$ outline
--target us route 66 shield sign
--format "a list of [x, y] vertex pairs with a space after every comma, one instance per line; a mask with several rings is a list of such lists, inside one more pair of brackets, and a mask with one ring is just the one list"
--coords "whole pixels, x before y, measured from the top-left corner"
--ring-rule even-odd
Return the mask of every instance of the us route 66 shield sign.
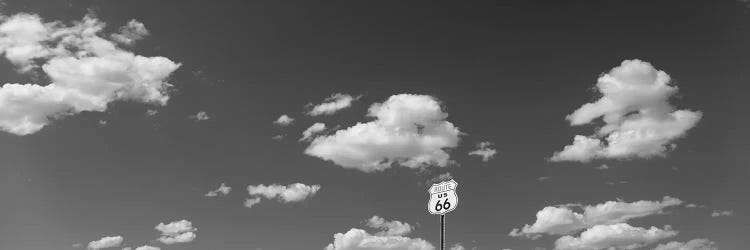
[[450, 180], [435, 184], [434, 184], [427, 190], [430, 194], [430, 198], [428, 204], [428, 211], [433, 214], [443, 215], [454, 210], [458, 204], [458, 198], [456, 192], [457, 182], [453, 180]]

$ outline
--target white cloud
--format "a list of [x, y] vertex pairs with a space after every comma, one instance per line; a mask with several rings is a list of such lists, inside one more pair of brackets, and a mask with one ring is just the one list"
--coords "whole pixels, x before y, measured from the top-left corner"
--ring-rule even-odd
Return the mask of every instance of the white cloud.
[[277, 140], [282, 140], [284, 137], [284, 135], [276, 135], [272, 137], [271, 138], [271, 139], [275, 140], [279, 141]]
[[149, 33], [144, 24], [133, 19], [129, 21], [126, 25], [120, 28], [119, 33], [112, 34], [111, 37], [113, 40], [126, 45], [132, 45], [138, 40], [140, 40], [149, 35]]
[[160, 112], [159, 111], [154, 109], [148, 109], [146, 112], [146, 116], [151, 117], [152, 117], [156, 115]]
[[160, 250], [160, 248], [158, 247], [151, 246], [145, 245], [143, 246], [141, 246], [137, 248], [134, 249], [136, 250]]
[[466, 249], [461, 243], [458, 243], [454, 244], [451, 248], [450, 246], [450, 250], [466, 250]]
[[121, 236], [107, 236], [95, 241], [92, 241], [89, 243], [87, 248], [93, 250], [116, 247], [123, 243], [124, 238]]
[[199, 112], [193, 115], [189, 116], [190, 119], [197, 121], [204, 121], [210, 119], [209, 115], [204, 111], [199, 111]]
[[637, 60], [625, 60], [620, 66], [613, 68], [610, 72], [599, 77], [596, 88], [603, 96], [595, 102], [585, 104], [565, 118], [574, 126], [589, 124], [601, 117], [604, 123], [592, 136], [576, 135], [572, 144], [564, 147], [562, 151], [554, 153], [550, 161], [573, 161], [586, 162], [599, 158], [625, 159], [630, 158], [647, 158], [657, 156], [664, 156], [669, 149], [674, 147], [672, 141], [685, 135], [688, 130], [695, 126], [702, 116], [702, 112], [687, 110], [677, 110], [669, 103], [669, 99], [678, 92], [678, 87], [670, 85], [672, 80], [668, 74], [653, 67], [650, 63]]
[[313, 136], [325, 130], [327, 126], [323, 123], [315, 123], [309, 127], [304, 131], [303, 132], [303, 137], [298, 141], [306, 141], [312, 139], [312, 135]]
[[347, 108], [351, 106], [353, 101], [356, 101], [360, 97], [354, 97], [350, 95], [346, 94], [336, 93], [327, 98], [320, 104], [312, 106], [312, 103], [307, 105], [313, 107], [306, 113], [311, 116], [328, 115], [333, 114], [343, 109]]
[[598, 170], [605, 170], [610, 169], [610, 166], [606, 165], [607, 164], [603, 164], [598, 167], [595, 168]]
[[247, 207], [251, 207], [260, 202], [260, 197], [263, 197], [267, 199], [276, 199], [284, 203], [297, 202], [303, 201], [315, 195], [320, 190], [321, 186], [319, 185], [308, 185], [300, 183], [296, 183], [285, 186], [278, 184], [272, 184], [267, 186], [262, 184], [254, 186], [250, 185], [247, 187], [249, 195], [254, 197], [256, 199], [250, 199], [246, 200], [245, 205]]
[[177, 243], [185, 243], [193, 241], [197, 236], [195, 232], [198, 229], [193, 227], [191, 222], [186, 220], [182, 220], [178, 221], [174, 221], [167, 224], [161, 223], [156, 226], [155, 229], [161, 232], [161, 237], [157, 239], [164, 244], [170, 245]]
[[619, 249], [634, 249], [655, 243], [660, 240], [676, 236], [678, 232], [673, 230], [668, 225], [663, 229], [652, 227], [648, 229], [637, 227], [633, 227], [624, 223], [609, 225], [597, 225], [583, 232], [579, 237], [567, 236], [563, 236], [555, 241], [555, 249], [560, 250], [589, 250], [610, 249], [614, 250]]
[[91, 15], [85, 16], [82, 21], [76, 22], [70, 27], [58, 22], [44, 23], [39, 16], [30, 14], [18, 14], [4, 19], [0, 27], [0, 52], [23, 73], [41, 68], [42, 72], [52, 81], [48, 85], [7, 83], [0, 87], [0, 129], [18, 135], [25, 135], [37, 132], [53, 120], [77, 114], [84, 111], [99, 112], [105, 111], [110, 103], [118, 101], [130, 101], [165, 106], [168, 100], [167, 89], [172, 86], [165, 80], [181, 65], [163, 57], [144, 57], [118, 47], [115, 43], [100, 36], [105, 24]]
[[453, 177], [450, 172], [446, 172], [430, 179], [426, 182], [426, 184], [431, 185], [435, 183], [438, 183], [443, 181], [447, 181], [453, 179]]
[[383, 218], [378, 216], [374, 216], [368, 220], [366, 224], [368, 227], [382, 230], [374, 235], [383, 236], [401, 236], [409, 234], [413, 229], [413, 227], [407, 223], [402, 222], [398, 221], [387, 221]]
[[368, 116], [376, 118], [373, 122], [359, 123], [346, 129], [338, 130], [335, 134], [316, 137], [305, 151], [306, 154], [330, 161], [345, 168], [352, 168], [367, 172], [379, 171], [389, 168], [395, 164], [411, 168], [421, 168], [429, 166], [437, 166], [444, 167], [448, 165], [450, 156], [446, 150], [458, 146], [460, 131], [453, 124], [445, 120], [449, 114], [443, 112], [439, 102], [431, 96], [423, 95], [401, 94], [391, 96], [386, 102], [373, 104], [369, 109]]
[[626, 222], [631, 219], [645, 217], [651, 215], [662, 213], [664, 209], [682, 204], [682, 201], [676, 198], [668, 197], [664, 197], [662, 201], [647, 201], [643, 200], [629, 203], [621, 201], [608, 201], [604, 203], [593, 205], [583, 206], [583, 213], [574, 212], [569, 206], [546, 207], [536, 214], [536, 222], [532, 225], [526, 225], [521, 229], [513, 229], [509, 235], [517, 237], [521, 237], [538, 238], [541, 234], [562, 235], [570, 234], [588, 228], [598, 225], [611, 225]]
[[494, 156], [497, 152], [495, 149], [491, 148], [493, 144], [489, 142], [481, 142], [477, 144], [477, 148], [475, 150], [468, 153], [470, 155], [476, 155], [481, 157], [482, 161], [486, 162], [493, 158]]
[[225, 183], [221, 183], [220, 187], [215, 190], [210, 191], [204, 195], [207, 197], [225, 196], [229, 194], [232, 188], [228, 186], [227, 187]]
[[256, 197], [254, 198], [248, 198], [244, 201], [243, 205], [248, 208], [252, 208], [254, 206], [260, 203], [261, 202], [261, 198], [260, 197]]
[[734, 212], [730, 210], [724, 211], [716, 210], [711, 213], [712, 218], [713, 217], [730, 216], [734, 216]]
[[273, 123], [282, 126], [287, 126], [293, 123], [294, 120], [295, 119], [285, 114], [283, 114]]
[[677, 242], [675, 241], [664, 244], [661, 244], [655, 247], [653, 250], [718, 250], [718, 248], [714, 242], [707, 239], [694, 239], [687, 242]]
[[125, 247], [121, 250], [132, 250], [132, 248], [130, 247]]
[[334, 241], [325, 248], [327, 250], [433, 250], [436, 248], [431, 244], [423, 239], [415, 238], [411, 238], [403, 236], [385, 236], [371, 235], [364, 230], [354, 228], [345, 233], [336, 233], [334, 236]]

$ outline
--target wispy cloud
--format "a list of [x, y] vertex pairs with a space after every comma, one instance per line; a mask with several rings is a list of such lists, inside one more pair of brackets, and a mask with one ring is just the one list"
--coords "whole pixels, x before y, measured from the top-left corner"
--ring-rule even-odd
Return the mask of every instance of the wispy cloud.
[[322, 103], [316, 105], [308, 104], [309, 110], [307, 114], [311, 116], [327, 115], [331, 115], [343, 109], [350, 107], [352, 103], [360, 98], [359, 96], [355, 97], [348, 94], [336, 93], [325, 99]]

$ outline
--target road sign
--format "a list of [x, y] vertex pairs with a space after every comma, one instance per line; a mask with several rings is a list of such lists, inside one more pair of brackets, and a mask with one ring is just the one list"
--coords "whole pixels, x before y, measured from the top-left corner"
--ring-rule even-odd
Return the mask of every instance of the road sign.
[[450, 180], [435, 184], [434, 184], [427, 190], [430, 194], [430, 198], [428, 204], [428, 211], [432, 214], [443, 215], [456, 209], [458, 205], [458, 198], [456, 192], [457, 182], [453, 180]]

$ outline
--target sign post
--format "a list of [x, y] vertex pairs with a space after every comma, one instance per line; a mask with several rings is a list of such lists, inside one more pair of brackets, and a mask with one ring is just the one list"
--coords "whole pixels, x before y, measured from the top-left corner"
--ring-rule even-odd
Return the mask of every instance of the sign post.
[[433, 184], [428, 190], [430, 197], [428, 204], [428, 211], [432, 214], [440, 215], [441, 219], [441, 244], [441, 250], [445, 250], [445, 214], [454, 210], [458, 204], [458, 199], [456, 191], [458, 184], [455, 180], [450, 180], [435, 184]]

